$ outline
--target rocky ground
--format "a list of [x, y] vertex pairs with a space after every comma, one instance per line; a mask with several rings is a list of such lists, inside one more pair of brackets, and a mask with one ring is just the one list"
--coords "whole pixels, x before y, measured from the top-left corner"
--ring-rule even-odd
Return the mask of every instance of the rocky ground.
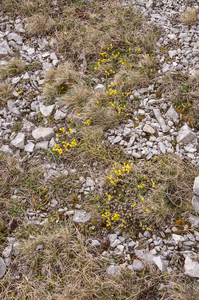
[[[86, 210], [86, 204], [93, 196], [106, 197], [107, 191], [98, 160], [91, 162], [90, 171], [85, 163], [85, 171], [79, 160], [79, 156], [66, 164], [58, 155], [61, 128], [68, 132], [72, 139], [68, 140], [67, 147], [75, 148], [78, 140], [78, 126], [84, 124], [89, 126], [92, 119], [87, 118], [83, 119], [73, 112], [68, 104], [60, 104], [61, 96], [57, 96], [54, 101], [50, 101], [44, 92], [45, 86], [51, 84], [52, 77], [47, 76], [48, 70], [55, 69], [67, 62], [65, 56], [57, 50], [56, 38], [32, 36], [27, 35], [28, 23], [26, 18], [10, 16], [2, 14], [0, 18], [0, 76], [2, 84], [0, 90], [1, 100], [0, 121], [0, 150], [4, 156], [11, 157], [21, 164], [29, 162], [43, 172], [42, 179], [45, 185], [55, 179], [67, 178], [67, 189], [76, 195], [75, 203], [66, 203], [57, 197], [51, 198], [47, 209], [35, 209], [30, 205], [21, 216], [22, 223], [40, 230], [48, 224], [51, 216], [55, 216], [55, 224], [60, 223], [60, 215], [80, 227], [90, 223], [90, 237], [86, 236], [85, 244], [88, 249], [94, 248], [105, 259], [109, 259], [109, 266], [105, 267], [108, 275], [114, 278], [126, 270], [139, 273], [153, 263], [159, 271], [169, 274], [183, 274], [192, 278], [199, 278], [199, 264], [197, 260], [199, 245], [199, 187], [198, 177], [192, 182], [194, 195], [192, 202], [192, 210], [186, 220], [176, 223], [174, 219], [161, 227], [150, 228], [145, 223], [134, 236], [124, 231], [118, 225], [109, 230], [108, 226], [95, 230], [99, 227], [92, 223], [93, 213]], [[153, 80], [145, 87], [136, 87], [129, 92], [128, 99], [134, 109], [129, 113], [129, 117], [113, 127], [105, 128], [102, 144], [106, 144], [109, 149], [117, 149], [122, 152], [128, 162], [140, 165], [151, 162], [165, 155], [173, 155], [188, 164], [192, 164], [197, 176], [199, 164], [198, 141], [199, 136], [197, 114], [197, 85], [194, 80], [199, 75], [199, 44], [198, 1], [139, 1], [121, 2], [121, 6], [137, 5], [149, 27], [155, 24], [161, 34], [156, 44], [155, 55], [157, 60], [156, 69]], [[2, 281], [20, 252], [20, 241], [13, 231], [6, 238], [6, 247], [2, 249], [0, 261], [0, 277]], [[97, 78], [93, 77], [92, 92], [96, 95], [103, 93], [112, 93], [112, 86], [117, 92], [117, 78], [113, 77], [106, 83], [104, 77]], [[89, 72], [88, 63], [84, 56], [78, 70], [86, 77]], [[14, 188], [11, 197], [14, 201], [24, 200], [17, 188]], [[175, 75], [179, 81], [181, 76], [187, 79], [182, 81], [175, 86], [174, 81]], [[17, 280], [22, 277], [15, 269], [13, 275]], [[60, 11], [56, 1], [53, 1], [54, 11]], [[122, 114], [125, 108], [118, 107], [118, 114]], [[191, 115], [187, 113], [190, 106], [194, 108]], [[36, 251], [41, 251], [42, 243], [37, 245]], [[190, 7], [192, 15], [184, 15]], [[28, 239], [34, 239], [34, 234], [30, 233]], [[159, 297], [152, 299], [173, 299]], [[104, 171], [107, 177], [110, 170]], [[171, 201], [175, 210], [177, 205]], [[18, 61], [11, 61], [14, 57]], [[191, 203], [191, 198], [187, 200]]]

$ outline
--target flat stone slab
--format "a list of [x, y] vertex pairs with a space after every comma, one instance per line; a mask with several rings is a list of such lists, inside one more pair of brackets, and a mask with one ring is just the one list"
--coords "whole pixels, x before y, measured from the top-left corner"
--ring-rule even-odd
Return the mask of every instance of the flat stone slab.
[[46, 128], [40, 127], [32, 131], [32, 135], [35, 140], [38, 141], [48, 141], [54, 136], [54, 132], [53, 128]]
[[87, 211], [81, 210], [75, 210], [75, 212], [73, 218], [73, 222], [76, 223], [85, 223], [90, 221], [91, 219], [91, 214], [86, 212]]

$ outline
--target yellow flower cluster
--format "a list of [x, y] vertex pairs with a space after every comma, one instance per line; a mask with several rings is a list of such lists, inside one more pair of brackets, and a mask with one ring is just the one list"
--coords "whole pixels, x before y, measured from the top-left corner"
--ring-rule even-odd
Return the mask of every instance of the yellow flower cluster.
[[152, 187], [156, 189], [155, 183], [154, 183], [153, 179], [151, 179], [152, 185]]
[[105, 195], [107, 195], [109, 202], [112, 196], [110, 195], [106, 192]]
[[117, 90], [112, 90], [110, 87], [109, 91], [105, 92], [108, 94], [112, 96], [117, 95]]
[[[72, 139], [70, 142], [63, 141], [59, 143], [55, 144], [52, 150], [53, 152], [57, 152], [61, 155], [65, 154], [64, 153], [63, 149], [64, 150], [66, 151], [64, 152], [69, 152], [69, 149], [77, 146], [77, 144], [76, 139]], [[60, 132], [61, 130], [61, 132], [66, 134], [67, 135], [71, 135], [73, 133], [71, 128], [70, 127], [68, 133], [63, 126], [62, 128], [59, 129]], [[56, 133], [56, 137], [61, 137], [61, 135], [57, 134]]]
[[[89, 126], [91, 123], [92, 117], [91, 117], [85, 121], [84, 122], [85, 125]], [[99, 105], [99, 102], [98, 103]]]

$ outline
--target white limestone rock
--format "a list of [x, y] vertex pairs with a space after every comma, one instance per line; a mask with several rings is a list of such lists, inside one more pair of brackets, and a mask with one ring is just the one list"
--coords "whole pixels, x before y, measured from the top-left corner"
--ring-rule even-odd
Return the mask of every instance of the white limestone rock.
[[133, 262], [132, 268], [133, 266], [134, 271], [142, 271], [144, 267], [143, 263], [142, 262], [142, 261], [135, 259]]
[[193, 195], [192, 202], [192, 206], [194, 210], [198, 213], [199, 213], [199, 197], [195, 195], [194, 197]]
[[21, 133], [18, 133], [14, 140], [11, 141], [11, 145], [12, 145], [17, 148], [22, 149], [24, 148], [25, 134], [20, 132]]
[[4, 261], [0, 256], [0, 277], [1, 279], [4, 275], [6, 271], [6, 266]]
[[193, 277], [199, 278], [199, 263], [195, 261], [193, 261], [188, 255], [185, 257], [184, 270], [185, 270], [184, 274], [188, 276]]
[[108, 276], [112, 277], [116, 277], [120, 275], [121, 275], [120, 267], [115, 265], [112, 265], [108, 267], [106, 271], [108, 275]]
[[143, 131], [147, 133], [154, 134], [155, 133], [155, 129], [154, 131], [153, 127], [149, 126], [151, 125], [145, 124], [143, 128]]
[[0, 56], [3, 55], [1, 56], [5, 56], [9, 54], [11, 55], [14, 53], [12, 51], [8, 45], [9, 44], [5, 41], [4, 41], [0, 43]]
[[182, 126], [179, 131], [178, 134], [177, 139], [176, 137], [177, 143], [182, 143], [186, 144], [189, 143], [195, 139], [196, 139], [196, 134], [191, 130], [187, 124], [186, 124]]
[[193, 187], [193, 191], [198, 197], [199, 195], [199, 175], [197, 178], [196, 176]]
[[42, 141], [37, 143], [36, 142], [35, 149], [48, 149], [48, 143], [50, 142], [46, 141]]
[[65, 118], [66, 118], [66, 113], [64, 113], [60, 110], [56, 110], [56, 112], [54, 116], [55, 120], [61, 120]]
[[91, 219], [91, 214], [86, 212], [87, 211], [81, 210], [75, 210], [73, 218], [73, 222], [76, 223], [85, 223], [90, 221]]
[[47, 117], [51, 115], [55, 106], [56, 105], [52, 105], [46, 106], [42, 104], [40, 104], [40, 111], [43, 116]]
[[94, 89], [95, 92], [100, 93], [105, 91], [105, 86], [102, 84], [98, 84]]
[[29, 153], [33, 152], [35, 146], [34, 143], [30, 142], [29, 143], [25, 145], [24, 150], [25, 152], [29, 152]]
[[54, 132], [53, 128], [49, 128], [40, 127], [36, 128], [36, 129], [32, 131], [32, 135], [35, 140], [38, 141], [48, 141], [54, 136]]
[[18, 108], [19, 107], [16, 107], [15, 101], [11, 100], [8, 100], [7, 103], [7, 107], [9, 111], [17, 115], [20, 115], [21, 114]]
[[189, 221], [192, 227], [194, 227], [199, 228], [199, 218], [198, 218], [191, 214], [189, 218]]
[[158, 267], [161, 272], [162, 270], [162, 272], [166, 270], [166, 266], [164, 262], [161, 258], [162, 257], [158, 256], [156, 257], [155, 258], [154, 256], [153, 261], [157, 267]]
[[7, 145], [3, 145], [0, 149], [0, 151], [5, 152], [3, 153], [8, 153], [12, 155], [13, 154], [13, 150]]

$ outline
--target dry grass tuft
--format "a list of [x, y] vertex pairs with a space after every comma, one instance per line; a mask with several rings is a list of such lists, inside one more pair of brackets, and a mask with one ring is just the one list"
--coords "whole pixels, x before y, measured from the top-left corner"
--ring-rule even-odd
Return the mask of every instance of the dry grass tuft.
[[44, 15], [41, 13], [33, 16], [29, 19], [29, 23], [27, 27], [28, 33], [30, 33], [32, 35], [44, 35], [48, 34], [52, 32], [56, 29], [56, 22], [48, 15]]
[[[114, 208], [121, 206], [121, 210], [125, 211], [119, 213], [124, 220], [126, 220], [126, 227], [131, 228], [134, 221], [139, 226], [140, 222], [150, 227], [155, 225], [159, 226], [171, 223], [177, 218], [181, 218], [186, 222], [192, 210], [192, 207], [190, 199], [192, 198], [192, 188], [194, 180], [198, 172], [191, 164], [185, 163], [176, 156], [174, 155], [169, 155], [167, 156], [157, 157], [150, 163], [146, 163], [134, 164], [131, 168], [130, 173], [123, 176], [118, 176], [115, 172], [111, 172], [113, 180], [114, 181], [116, 177], [119, 177], [115, 184], [110, 181], [107, 187], [107, 192], [111, 197], [110, 205], [107, 206], [106, 211], [109, 211], [113, 214], [119, 212], [114, 210]], [[132, 218], [128, 218], [129, 214], [131, 214]], [[122, 171], [122, 166], [120, 166], [120, 170]], [[134, 204], [133, 208], [129, 207]], [[121, 223], [121, 218], [118, 222]]]
[[76, 84], [80, 81], [81, 75], [78, 71], [75, 70], [73, 64], [69, 62], [64, 63], [66, 64], [61, 65], [56, 69], [51, 69], [47, 71], [46, 76], [46, 80], [47, 82], [43, 90], [44, 95], [48, 98], [53, 98], [59, 95], [66, 93], [70, 87], [71, 88], [74, 84]]
[[182, 15], [181, 13], [180, 19], [183, 24], [188, 25], [192, 25], [196, 23], [197, 21], [198, 9], [192, 9], [191, 8], [187, 9]]
[[14, 76], [18, 74], [20, 74], [24, 71], [26, 66], [24, 62], [19, 58], [13, 58], [6, 64], [1, 66], [0, 69], [0, 79], [1, 81], [6, 79], [9, 76]]

